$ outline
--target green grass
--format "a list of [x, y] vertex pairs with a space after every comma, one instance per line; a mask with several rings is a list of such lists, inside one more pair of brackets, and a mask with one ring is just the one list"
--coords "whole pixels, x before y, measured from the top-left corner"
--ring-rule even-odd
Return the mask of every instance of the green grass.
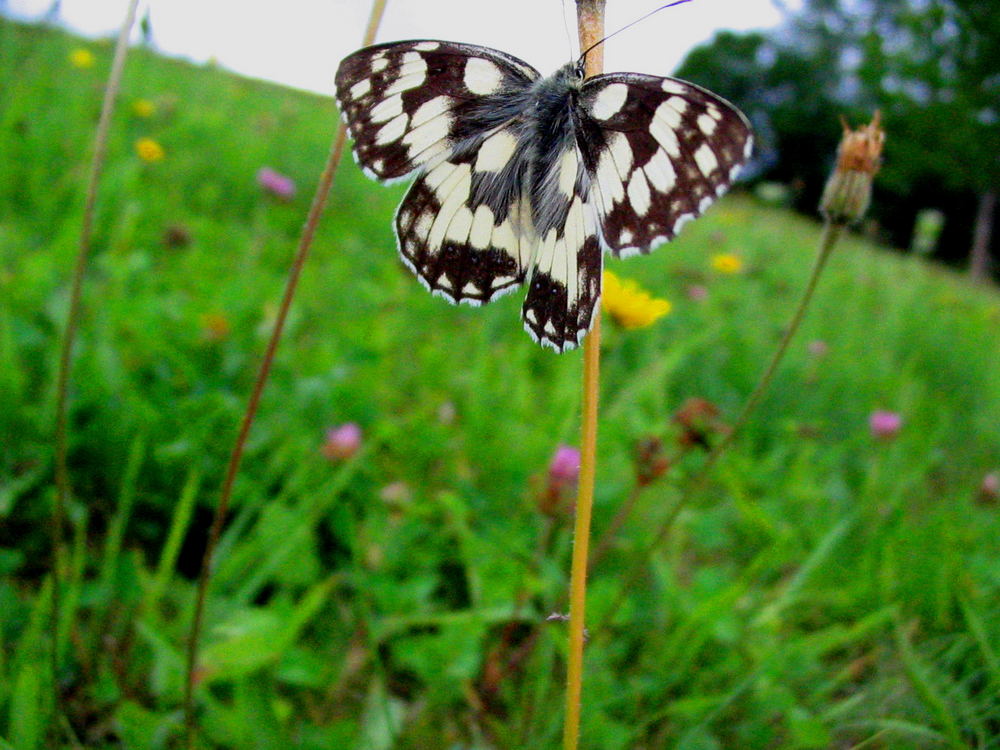
[[[1000, 747], [1000, 524], [996, 506], [976, 501], [981, 478], [1000, 467], [1000, 298], [994, 290], [851, 237], [834, 254], [802, 330], [763, 403], [703, 494], [684, 510], [668, 543], [643, 563], [646, 575], [617, 603], [634, 554], [648, 543], [705, 454], [679, 448], [674, 412], [687, 397], [706, 397], [732, 419], [769, 359], [808, 275], [820, 229], [815, 223], [734, 195], [653, 255], [608, 266], [674, 302], [673, 312], [649, 329], [605, 333], [595, 533], [600, 534], [633, 487], [635, 441], [660, 436], [673, 463], [671, 472], [647, 490], [591, 581], [582, 738], [584, 748]], [[481, 309], [453, 308], [427, 294], [396, 259], [389, 217], [404, 188], [380, 189], [345, 161], [317, 238], [236, 487], [208, 602], [199, 703], [204, 747], [401, 748], [553, 748], [561, 730], [564, 626], [542, 622], [567, 585], [571, 517], [539, 512], [546, 465], [558, 443], [577, 441], [581, 356], [543, 351], [521, 330], [517, 295]], [[184, 649], [198, 562], [226, 460], [283, 284], [283, 278], [337, 119], [329, 100], [137, 52], [128, 61], [101, 192], [72, 389], [70, 574], [64, 594], [64, 668], [59, 679], [73, 733], [88, 747], [166, 748], [178, 744]], [[79, 71], [66, 58], [79, 39], [0, 21], [0, 737], [18, 750], [44, 747], [48, 722], [48, 542], [55, 366], [81, 216], [82, 187], [111, 47], [89, 43], [98, 65]], [[356, 420], [366, 432], [362, 450], [347, 462], [330, 463], [319, 452], [326, 426]], [[260, 194], [254, 174], [266, 164], [295, 177], [300, 194], [287, 204]], [[905, 426], [893, 441], [873, 441], [866, 420], [876, 407], [899, 411]], [[153, 137], [167, 150], [164, 162], [143, 165], [133, 149], [139, 137]], [[722, 276], [708, 262], [718, 251], [740, 254], [745, 271]], [[182, 228], [191, 241], [183, 247], [164, 241], [169, 228]], [[157, 104], [148, 120], [131, 112], [140, 97]], [[687, 298], [690, 283], [709, 288], [705, 302]], [[816, 338], [830, 346], [822, 359], [806, 348]]]

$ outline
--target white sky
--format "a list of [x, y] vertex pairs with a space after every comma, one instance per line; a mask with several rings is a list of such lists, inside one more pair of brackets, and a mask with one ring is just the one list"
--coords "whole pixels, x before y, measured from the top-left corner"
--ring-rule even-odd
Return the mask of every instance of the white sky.
[[[334, 73], [340, 59], [358, 47], [370, 7], [369, 0], [142, 0], [139, 12], [149, 11], [156, 47], [163, 53], [203, 62], [213, 57], [222, 66], [246, 75], [275, 81], [332, 95]], [[494, 2], [447, 0], [389, 0], [377, 41], [429, 38], [468, 42], [499, 48], [524, 59], [546, 75], [575, 56], [564, 29], [563, 14], [573, 23], [575, 7], [570, 0], [501, 0]], [[606, 47], [606, 69], [668, 75], [680, 62], [687, 51], [723, 28], [741, 30], [773, 26], [782, 19], [772, 0], [694, 0], [686, 4], [664, 10], [611, 40]], [[114, 35], [124, 16], [127, 0], [63, 0], [60, 17], [65, 26], [90, 37]], [[607, 31], [616, 30], [662, 4], [663, 0], [609, 0], [607, 12]], [[50, 7], [52, 0], [6, 0], [7, 11], [20, 18], [37, 19]], [[782, 3], [796, 9], [800, 0]]]

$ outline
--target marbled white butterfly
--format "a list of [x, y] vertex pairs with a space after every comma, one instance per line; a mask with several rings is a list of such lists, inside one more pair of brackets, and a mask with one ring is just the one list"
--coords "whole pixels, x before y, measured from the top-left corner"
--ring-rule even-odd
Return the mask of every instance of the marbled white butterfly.
[[729, 186], [753, 149], [749, 122], [733, 105], [700, 87], [675, 79], [632, 73], [612, 73], [584, 79], [582, 56], [546, 79], [525, 62], [495, 49], [446, 41], [416, 40], [380, 44], [359, 50], [342, 60], [336, 75], [337, 101], [354, 142], [354, 156], [369, 177], [385, 182], [418, 175], [395, 214], [395, 226], [401, 258], [431, 292], [453, 303], [484, 304], [529, 282], [522, 313], [526, 329], [539, 342], [560, 351], [576, 347], [588, 330], [600, 298], [603, 251], [619, 256], [649, 252], [652, 247], [677, 235], [684, 223], [702, 213]]

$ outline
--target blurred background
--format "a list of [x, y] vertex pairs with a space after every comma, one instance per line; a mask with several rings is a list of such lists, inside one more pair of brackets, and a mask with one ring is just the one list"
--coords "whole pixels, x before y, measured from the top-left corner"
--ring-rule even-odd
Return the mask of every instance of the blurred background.
[[[698, 0], [662, 12], [608, 41], [607, 68], [680, 75], [729, 98], [753, 119], [758, 147], [745, 179], [676, 239], [647, 256], [606, 262], [600, 415], [583, 734], [587, 750], [661, 750], [1000, 747], [1000, 296], [994, 283], [1000, 17], [991, 1]], [[229, 452], [274, 321], [284, 279], [339, 118], [330, 95], [337, 62], [358, 44], [369, 8], [362, 2], [141, 2], [100, 183], [70, 394], [68, 519], [60, 627], [51, 630], [53, 421], [58, 364], [93, 138], [124, 2], [0, 0], [0, 748], [179, 748], [186, 646], [199, 567]], [[565, 630], [559, 619], [568, 574], [578, 453], [581, 353], [543, 351], [522, 331], [519, 294], [473, 310], [430, 297], [397, 258], [391, 218], [407, 186], [375, 185], [345, 157], [313, 246], [238, 477], [209, 592], [197, 690], [201, 748], [551, 750], [562, 726]], [[888, 138], [870, 212], [831, 254], [804, 322], [752, 419], [697, 493], [691, 483], [733, 424], [785, 333], [810, 275], [822, 229], [816, 208], [844, 126], [866, 124], [879, 109]], [[572, 6], [555, 2], [448, 3], [390, 1], [379, 39], [442, 37], [500, 47], [549, 72], [574, 55]], [[656, 8], [655, 2], [610, 2], [609, 32]], [[48, 675], [53, 640], [61, 660], [54, 686]]]

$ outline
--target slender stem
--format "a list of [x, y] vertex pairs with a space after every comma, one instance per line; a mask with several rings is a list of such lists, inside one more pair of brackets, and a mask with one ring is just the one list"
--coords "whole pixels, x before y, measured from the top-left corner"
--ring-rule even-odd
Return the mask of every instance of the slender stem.
[[[194, 712], [194, 688], [197, 681], [197, 664], [200, 635], [203, 622], [206, 593], [211, 574], [213, 557], [229, 507], [235, 478], [239, 470], [246, 444], [286, 321], [289, 310], [321, 216], [327, 200], [346, 141], [346, 129], [342, 124], [338, 130], [312, 202], [287, 279], [282, 301], [230, 457], [220, 495], [220, 499], [211, 525], [199, 575], [194, 612], [188, 641], [184, 711], [189, 747], [193, 747], [196, 727]], [[366, 46], [372, 43], [385, 9], [387, 0], [374, 0], [362, 44]]]
[[54, 710], [58, 711], [60, 702], [58, 689], [60, 602], [61, 577], [66, 509], [71, 490], [68, 466], [68, 393], [71, 374], [73, 349], [80, 316], [83, 281], [90, 253], [98, 187], [105, 159], [111, 119], [120, 85], [128, 48], [128, 39], [135, 17], [138, 0], [131, 0], [118, 35], [112, 63], [104, 93], [101, 112], [95, 134], [94, 148], [89, 168], [81, 230], [71, 286], [69, 306], [62, 340], [57, 379], [57, 397], [55, 423], [55, 478], [56, 490], [52, 513], [52, 625], [50, 630], [52, 679], [55, 696]]
[[[600, 307], [594, 309], [593, 326], [584, 343], [581, 463], [575, 516], [574, 543], [571, 567], [569, 641], [566, 699], [563, 740], [564, 750], [576, 750], [579, 740], [582, 685], [587, 562], [596, 464], [597, 417], [599, 391], [600, 331]], [[604, 0], [577, 0], [578, 25], [581, 49], [587, 50], [604, 36]], [[586, 57], [586, 76], [592, 76], [600, 73], [603, 67], [603, 46], [599, 46]]]
[[645, 563], [667, 537], [682, 509], [703, 490], [715, 465], [739, 434], [770, 384], [774, 375], [801, 323], [811, 301], [824, 267], [844, 228], [843, 224], [828, 221], [824, 223], [819, 250], [808, 281], [799, 303], [770, 362], [726, 436], [715, 445], [699, 471], [688, 484], [688, 489], [672, 508], [653, 541], [635, 557], [635, 561], [626, 575], [614, 605], [609, 608], [607, 616], [597, 630], [604, 631], [610, 624], [610, 619], [619, 608], [625, 596], [631, 591], [644, 569]]

